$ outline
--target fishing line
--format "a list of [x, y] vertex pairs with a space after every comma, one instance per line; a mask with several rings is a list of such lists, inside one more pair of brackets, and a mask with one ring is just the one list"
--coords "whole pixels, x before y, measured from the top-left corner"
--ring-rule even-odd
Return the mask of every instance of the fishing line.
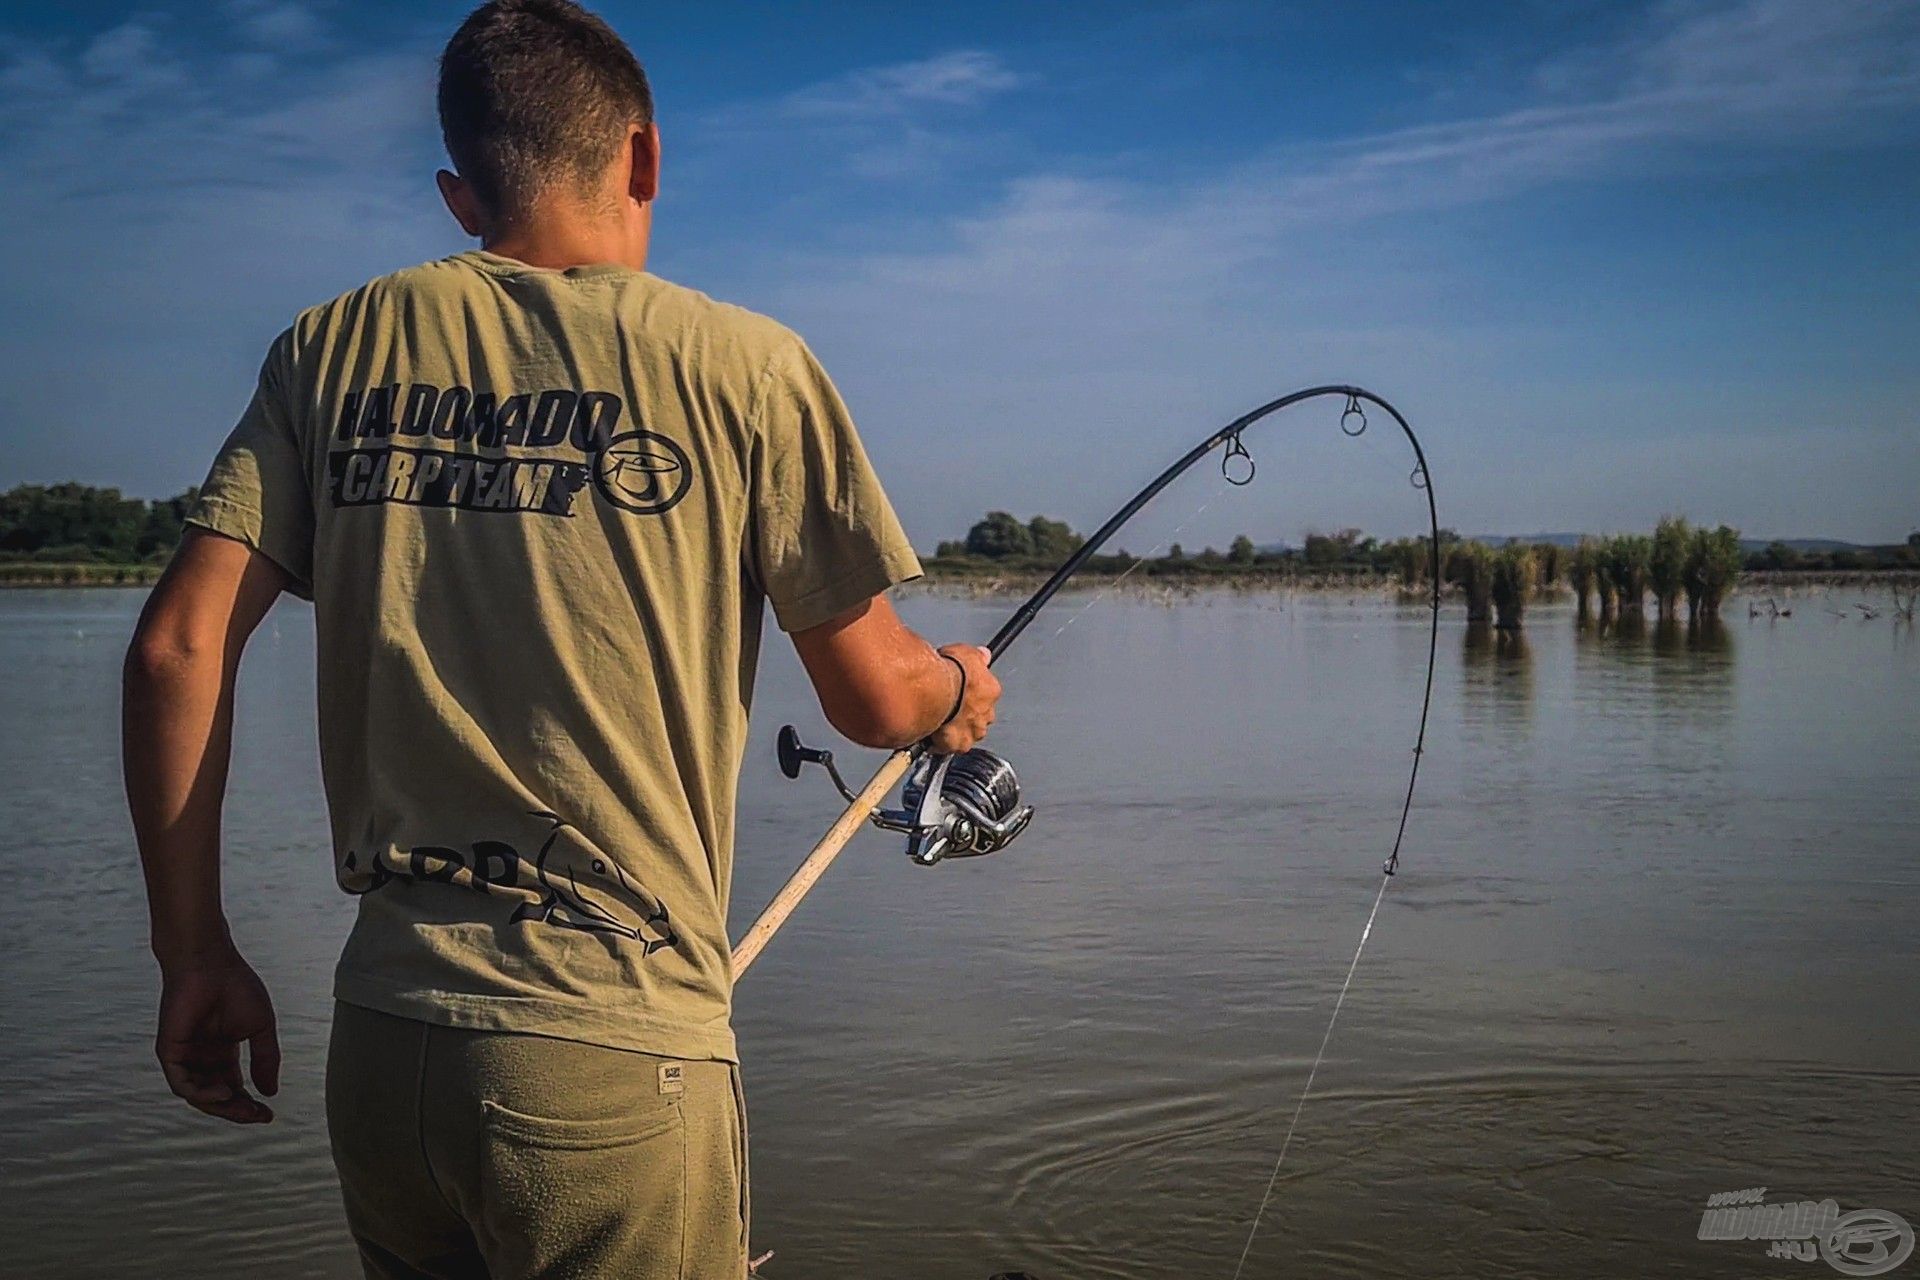
[[[956, 756], [935, 755], [922, 745], [894, 752], [857, 794], [839, 775], [829, 752], [803, 746], [791, 725], [780, 734], [781, 770], [791, 779], [808, 763], [823, 766], [848, 805], [733, 949], [732, 968], [738, 979], [853, 836], [869, 822], [908, 835], [907, 855], [922, 866], [932, 866], [949, 857], [987, 854], [1005, 847], [1032, 820], [1032, 808], [1022, 806], [1012, 768], [982, 747]], [[1223, 447], [1222, 474], [1231, 486], [1251, 484], [1256, 467], [1241, 432], [1262, 419], [1304, 401], [1329, 396], [1345, 397], [1339, 427], [1354, 438], [1367, 430], [1366, 405], [1377, 406], [1395, 421], [1416, 457], [1409, 481], [1424, 495], [1427, 508], [1428, 649], [1419, 720], [1399, 819], [1391, 850], [1381, 865], [1382, 879], [1235, 1268], [1235, 1280], [1242, 1274], [1388, 887], [1397, 872], [1423, 756], [1435, 681], [1442, 582], [1438, 512], [1424, 450], [1409, 423], [1395, 407], [1374, 393], [1352, 385], [1325, 385], [1302, 389], [1258, 407], [1217, 430], [1171, 464], [1086, 539], [1011, 616], [985, 647], [995, 665], [1052, 599], [1131, 518], [1200, 459]], [[1055, 638], [1155, 553], [1150, 550], [1052, 633]], [[902, 810], [880, 810], [879, 802], [903, 781]], [[1219, 496], [1216, 492], [1173, 533], [1185, 528]]]
[[[1422, 759], [1431, 710], [1436, 667], [1441, 591], [1440, 531], [1435, 500], [1423, 450], [1407, 422], [1390, 406], [1382, 405], [1399, 422], [1415, 450], [1417, 462], [1409, 478], [1415, 488], [1425, 492], [1430, 518], [1429, 568], [1430, 573], [1428, 647], [1419, 719], [1405, 793], [1392, 849], [1382, 866], [1382, 878], [1331, 1012], [1320, 1046], [1312, 1062], [1233, 1273], [1233, 1280], [1240, 1280], [1311, 1090], [1328, 1049], [1332, 1035], [1389, 884], [1397, 872]], [[1365, 415], [1352, 395], [1340, 423], [1343, 432], [1355, 437], [1365, 431]], [[1349, 425], [1358, 412], [1358, 430]]]
[[1252, 1222], [1233, 1274], [1234, 1280], [1239, 1280], [1250, 1253], [1265, 1211], [1271, 1200], [1283, 1164], [1318, 1071], [1324, 1059], [1337, 1020], [1392, 875], [1390, 871], [1384, 873], [1352, 959], [1338, 994], [1322, 1040], [1296, 1104], [1277, 1157]]
[[[1430, 717], [1436, 668], [1441, 594], [1440, 525], [1425, 452], [1407, 420], [1390, 403], [1359, 387], [1312, 387], [1266, 404], [1221, 429], [1166, 470], [1100, 528], [1007, 622], [988, 647], [995, 658], [1012, 643], [1058, 590], [1123, 525], [1166, 486], [1206, 454], [1223, 445], [1222, 476], [1230, 486], [1251, 484], [1257, 467], [1242, 438], [1242, 432], [1259, 419], [1307, 399], [1336, 394], [1346, 397], [1338, 427], [1350, 439], [1363, 435], [1369, 425], [1363, 401], [1379, 406], [1400, 426], [1416, 457], [1408, 482], [1424, 495], [1428, 509], [1428, 646], [1419, 717], [1402, 805], [1391, 850], [1381, 866], [1382, 878], [1336, 999], [1318, 1050], [1300, 1094], [1232, 1276], [1240, 1280], [1287, 1155], [1387, 889], [1397, 870], [1409, 823]], [[1157, 544], [1045, 639], [1048, 644], [1109, 594], [1160, 548]], [[1220, 496], [1217, 491], [1164, 540], [1170, 541]], [[1244, 473], [1235, 474], [1235, 461], [1244, 463]]]
[[[1111, 579], [1083, 605], [1072, 613], [1054, 630], [1029, 647], [1028, 655], [1042, 651], [1056, 640], [1079, 619], [1105, 600], [1111, 597], [1134, 572], [1172, 544], [1179, 535], [1200, 518], [1226, 491], [1220, 490], [1210, 494], [1201, 504], [1158, 542], [1140, 555], [1133, 557], [1126, 569]], [[1016, 663], [998, 670], [1003, 679], [1009, 679], [1022, 668]]]

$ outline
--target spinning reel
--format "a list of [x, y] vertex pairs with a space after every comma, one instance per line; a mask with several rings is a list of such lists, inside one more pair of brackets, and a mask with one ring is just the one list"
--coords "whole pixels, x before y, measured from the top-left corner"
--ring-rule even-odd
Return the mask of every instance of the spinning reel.
[[[925, 867], [948, 858], [984, 856], [1006, 848], [1026, 827], [1035, 813], [1031, 806], [1022, 806], [1018, 778], [1007, 760], [981, 747], [953, 755], [917, 754], [901, 789], [901, 808], [873, 810], [868, 819], [878, 828], [907, 834], [907, 857]], [[858, 799], [837, 770], [831, 751], [804, 746], [792, 725], [781, 728], [776, 742], [780, 767], [787, 779], [797, 778], [805, 764], [820, 764], [849, 804]]]

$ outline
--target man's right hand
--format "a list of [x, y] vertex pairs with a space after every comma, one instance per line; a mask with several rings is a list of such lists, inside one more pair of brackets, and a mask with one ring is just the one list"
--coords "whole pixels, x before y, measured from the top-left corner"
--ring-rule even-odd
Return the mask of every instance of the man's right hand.
[[[986, 736], [1002, 687], [989, 670], [987, 651], [975, 645], [955, 644], [938, 651], [902, 623], [885, 595], [875, 597], [819, 626], [793, 633], [792, 638], [831, 725], [850, 741], [873, 748], [902, 749], [924, 740], [936, 751], [948, 753], [969, 749]], [[966, 691], [957, 712], [953, 709], [960, 681], [956, 663], [966, 668]]]
[[971, 749], [983, 740], [995, 718], [997, 704], [1002, 692], [1001, 683], [989, 668], [990, 655], [988, 649], [970, 644], [949, 644], [938, 651], [965, 669], [965, 692], [956, 714], [928, 738], [929, 747], [939, 754], [954, 754]]

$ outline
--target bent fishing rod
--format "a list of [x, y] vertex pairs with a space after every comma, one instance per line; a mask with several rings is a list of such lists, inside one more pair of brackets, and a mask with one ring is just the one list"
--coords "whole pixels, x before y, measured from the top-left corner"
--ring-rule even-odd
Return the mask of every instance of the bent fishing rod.
[[[822, 766], [846, 802], [846, 807], [739, 941], [731, 956], [734, 977], [742, 976], [856, 833], [869, 823], [908, 836], [907, 856], [918, 865], [930, 866], [949, 858], [981, 856], [1003, 850], [1032, 820], [1033, 808], [1022, 805], [1017, 776], [1005, 759], [981, 747], [951, 756], [932, 753], [923, 743], [893, 752], [857, 793], [845, 783], [829, 751], [806, 747], [790, 724], [779, 731], [778, 751], [783, 774], [795, 779], [807, 763]], [[1215, 431], [1158, 475], [1094, 532], [1007, 620], [987, 645], [990, 663], [998, 660], [1069, 580], [1079, 573], [1119, 530], [1174, 481], [1202, 459], [1223, 448], [1222, 475], [1232, 485], [1250, 484], [1256, 468], [1241, 432], [1264, 418], [1306, 401], [1333, 396], [1346, 398], [1339, 426], [1350, 438], [1363, 434], [1368, 424], [1364, 405], [1375, 405], [1394, 420], [1411, 446], [1416, 463], [1409, 479], [1425, 496], [1429, 521], [1428, 564], [1432, 618], [1421, 712], [1397, 832], [1382, 869], [1386, 878], [1396, 873], [1418, 776], [1433, 693], [1441, 586], [1439, 520], [1423, 448], [1405, 417], [1384, 398], [1355, 385], [1322, 385], [1295, 391], [1254, 409]], [[904, 778], [899, 808], [882, 808], [884, 800]]]

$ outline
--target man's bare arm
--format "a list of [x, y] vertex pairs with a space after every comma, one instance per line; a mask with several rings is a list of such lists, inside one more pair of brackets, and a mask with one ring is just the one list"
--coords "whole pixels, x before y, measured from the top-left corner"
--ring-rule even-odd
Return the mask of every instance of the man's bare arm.
[[156, 1051], [172, 1091], [208, 1114], [241, 1123], [265, 1122], [272, 1112], [247, 1092], [239, 1067], [239, 1043], [249, 1041], [252, 1082], [265, 1095], [276, 1093], [279, 1055], [271, 1004], [264, 987], [232, 943], [220, 897], [220, 822], [230, 757], [234, 682], [244, 644], [289, 580], [279, 566], [236, 541], [191, 528], [142, 613], [126, 658], [123, 702], [123, 764], [128, 800], [147, 884], [153, 952], [162, 970], [163, 986]]
[[833, 728], [854, 742], [873, 747], [900, 748], [928, 738], [935, 751], [954, 752], [969, 749], [983, 739], [994, 718], [1001, 685], [988, 668], [986, 650], [974, 645], [948, 645], [938, 650], [903, 624], [886, 597], [878, 596], [820, 626], [794, 633], [792, 639]]

